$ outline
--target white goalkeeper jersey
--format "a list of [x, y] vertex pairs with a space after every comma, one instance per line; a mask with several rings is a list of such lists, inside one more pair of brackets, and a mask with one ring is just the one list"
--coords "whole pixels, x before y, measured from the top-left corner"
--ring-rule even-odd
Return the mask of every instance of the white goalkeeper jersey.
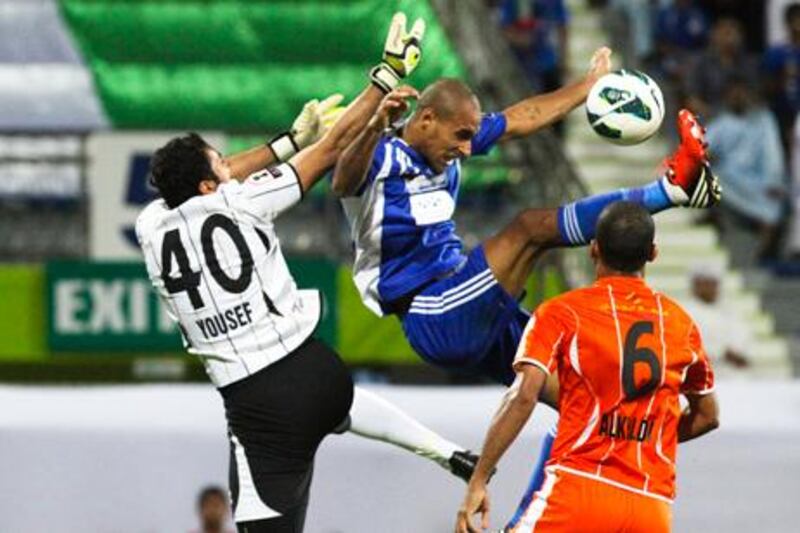
[[315, 290], [298, 290], [285, 262], [273, 224], [274, 218], [301, 200], [302, 190], [294, 170], [287, 164], [252, 175], [243, 183], [233, 181], [220, 185], [215, 193], [197, 196], [170, 210], [160, 198], [147, 206], [137, 219], [136, 230], [151, 281], [165, 303], [172, 318], [178, 322], [188, 351], [200, 356], [213, 383], [219, 388], [238, 381], [281, 359], [301, 345], [314, 331], [321, 317], [321, 294]]

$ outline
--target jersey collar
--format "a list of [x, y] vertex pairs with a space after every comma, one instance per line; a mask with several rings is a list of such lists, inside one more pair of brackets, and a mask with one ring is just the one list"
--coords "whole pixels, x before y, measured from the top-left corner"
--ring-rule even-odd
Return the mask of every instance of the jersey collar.
[[595, 286], [604, 287], [610, 286], [613, 288], [642, 288], [647, 287], [647, 285], [644, 278], [640, 277], [624, 276], [605, 276], [597, 279], [595, 282]]
[[395, 147], [408, 155], [416, 169], [420, 171], [419, 173], [424, 174], [429, 177], [430, 177], [436, 174], [428, 164], [424, 157], [415, 149], [411, 146], [403, 139], [397, 135], [394, 137], [395, 143]]

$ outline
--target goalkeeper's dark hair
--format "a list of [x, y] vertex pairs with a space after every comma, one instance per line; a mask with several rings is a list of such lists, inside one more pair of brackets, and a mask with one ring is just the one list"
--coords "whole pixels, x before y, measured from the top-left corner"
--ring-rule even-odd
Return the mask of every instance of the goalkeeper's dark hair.
[[654, 244], [655, 228], [653, 218], [645, 208], [638, 204], [626, 201], [621, 201], [610, 204], [601, 213], [596, 226], [596, 238], [602, 262], [608, 267], [616, 271], [627, 273], [631, 273], [641, 270], [652, 256]]
[[207, 152], [211, 147], [201, 136], [193, 132], [186, 135], [174, 138], [155, 152], [151, 160], [149, 181], [159, 192], [169, 208], [175, 208], [191, 198], [199, 194], [198, 187], [201, 181], [215, 178]]
[[417, 105], [418, 110], [429, 108], [433, 110], [437, 116], [446, 119], [452, 117], [461, 109], [460, 104], [465, 100], [472, 100], [478, 106], [478, 99], [470, 88], [460, 80], [453, 78], [441, 78], [424, 89], [420, 96]]

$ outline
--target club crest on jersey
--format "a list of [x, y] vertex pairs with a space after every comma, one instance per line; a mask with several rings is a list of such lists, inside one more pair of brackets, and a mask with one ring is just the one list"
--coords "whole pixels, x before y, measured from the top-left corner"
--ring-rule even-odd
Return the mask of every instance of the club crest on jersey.
[[277, 167], [274, 167], [262, 170], [251, 175], [248, 179], [251, 181], [255, 182], [267, 177], [275, 179], [280, 178], [282, 174], [281, 170]]

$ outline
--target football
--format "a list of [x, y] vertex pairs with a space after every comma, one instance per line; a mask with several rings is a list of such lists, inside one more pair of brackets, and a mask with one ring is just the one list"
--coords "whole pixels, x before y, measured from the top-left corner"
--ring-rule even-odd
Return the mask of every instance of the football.
[[638, 70], [622, 69], [608, 74], [600, 78], [592, 87], [586, 101], [587, 118], [591, 126], [598, 135], [613, 143], [621, 145], [632, 145], [640, 143], [648, 139], [659, 129], [664, 117], [664, 99], [661, 89], [653, 79]]

